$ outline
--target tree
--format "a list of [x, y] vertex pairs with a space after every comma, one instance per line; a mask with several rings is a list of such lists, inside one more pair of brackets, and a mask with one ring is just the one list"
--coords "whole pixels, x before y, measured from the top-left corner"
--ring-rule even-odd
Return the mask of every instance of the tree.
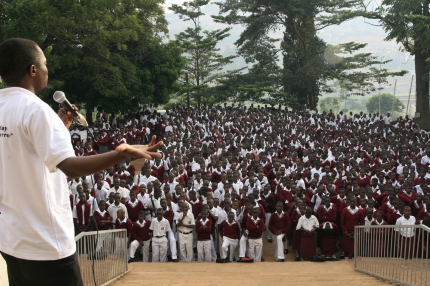
[[365, 105], [369, 113], [375, 113], [384, 114], [388, 113], [397, 112], [401, 113], [404, 109], [405, 107], [402, 101], [401, 101], [391, 93], [380, 93], [382, 94], [375, 95], [368, 99]]
[[416, 91], [416, 111], [420, 113], [420, 117], [416, 119], [420, 127], [428, 131], [430, 130], [429, 95], [429, 78], [430, 44], [430, 32], [428, 28], [430, 19], [429, 0], [423, 1], [413, 0], [409, 1], [397, 0], [384, 0], [381, 6], [376, 10], [380, 15], [379, 19], [386, 32], [388, 32], [387, 40], [393, 39], [402, 44], [405, 50], [415, 57]]
[[[369, 90], [374, 90], [375, 78], [383, 82], [384, 76], [394, 75], [387, 71], [382, 73], [380, 69], [372, 68], [364, 72], [359, 70], [370, 66], [383, 64], [370, 54], [356, 53], [366, 44], [348, 43], [337, 46], [329, 46], [316, 35], [318, 31], [330, 25], [337, 25], [345, 21], [364, 14], [363, 10], [359, 10], [362, 0], [339, 0], [335, 1], [317, 0], [292, 0], [288, 1], [266, 0], [226, 0], [220, 4], [220, 15], [215, 18], [219, 22], [231, 24], [242, 24], [245, 28], [236, 43], [239, 47], [239, 54], [243, 56], [248, 63], [255, 63], [254, 68], [249, 72], [257, 72], [255, 78], [263, 79], [255, 83], [262, 97], [270, 96], [274, 102], [279, 102], [281, 98], [295, 105], [312, 109], [316, 108], [319, 96], [324, 92], [331, 92], [332, 88], [328, 84], [329, 80], [338, 79], [349, 83], [346, 87], [349, 92], [360, 94]], [[284, 35], [279, 47], [276, 44], [276, 40], [270, 37], [270, 32], [282, 30]], [[282, 55], [282, 66], [276, 69], [278, 55]], [[261, 72], [262, 70], [270, 71], [266, 77]], [[272, 53], [261, 50], [268, 47]], [[365, 13], [370, 17], [376, 13]], [[266, 88], [261, 88], [263, 82]], [[252, 92], [256, 90], [248, 87]]]
[[52, 103], [52, 92], [60, 89], [64, 91], [71, 102], [84, 104], [88, 110], [101, 105], [108, 113], [135, 109], [142, 103], [167, 103], [169, 93], [176, 91], [176, 81], [183, 64], [179, 49], [174, 42], [162, 43], [162, 34], [168, 32], [161, 0], [148, 1], [142, 0], [125, 1], [115, 0], [105, 1], [101, 0], [83, 1], [65, 0], [61, 1], [49, 0], [36, 1], [30, 0], [5, 0], [0, 7], [0, 35], [3, 39], [13, 37], [22, 37], [35, 40], [46, 54], [50, 72], [50, 83], [46, 92], [41, 95], [44, 100]]
[[176, 38], [183, 51], [186, 62], [180, 82], [182, 87], [181, 94], [187, 95], [187, 105], [189, 106], [192, 99], [196, 100], [199, 109], [202, 103], [212, 103], [218, 101], [226, 101], [226, 93], [219, 93], [215, 86], [221, 81], [238, 74], [240, 70], [223, 71], [227, 64], [231, 64], [233, 60], [236, 56], [229, 56], [225, 57], [219, 53], [218, 43], [229, 36], [229, 32], [231, 28], [218, 29], [211, 31], [203, 30], [200, 24], [200, 18], [205, 14], [201, 12], [201, 7], [208, 4], [211, 0], [194, 0], [189, 2], [185, 2], [181, 5], [173, 4], [169, 9], [180, 16], [179, 17], [185, 21], [191, 21], [193, 26], [178, 34]]
[[330, 110], [334, 113], [337, 113], [339, 110], [341, 106], [341, 102], [340, 102], [339, 98], [335, 97], [328, 97], [321, 99], [321, 101], [319, 103], [320, 108], [320, 112], [324, 112], [322, 111], [329, 112]]

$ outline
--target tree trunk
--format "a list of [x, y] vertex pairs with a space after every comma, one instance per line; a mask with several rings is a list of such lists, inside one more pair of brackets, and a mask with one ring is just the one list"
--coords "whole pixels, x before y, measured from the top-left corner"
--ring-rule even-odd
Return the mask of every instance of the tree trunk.
[[428, 132], [430, 130], [429, 101], [429, 75], [428, 73], [429, 69], [426, 59], [430, 56], [427, 54], [422, 52], [422, 50], [417, 50], [415, 54], [415, 62], [416, 84], [416, 112], [420, 114], [419, 118], [415, 118], [420, 127]]

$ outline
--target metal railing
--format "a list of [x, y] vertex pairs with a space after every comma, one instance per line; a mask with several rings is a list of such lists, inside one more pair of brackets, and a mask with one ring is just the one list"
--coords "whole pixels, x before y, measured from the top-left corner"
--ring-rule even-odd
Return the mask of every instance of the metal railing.
[[386, 225], [382, 226], [356, 226], [354, 233], [354, 270], [369, 274], [390, 281], [404, 285], [428, 285], [428, 274], [430, 270], [430, 266], [428, 261], [430, 254], [430, 228], [423, 225], [403, 226]]
[[100, 231], [82, 232], [75, 237], [79, 262], [83, 281], [85, 286], [96, 285], [94, 286], [105, 285], [125, 274], [128, 270], [127, 239], [127, 231], [124, 229], [120, 229], [116, 230], [112, 230]]

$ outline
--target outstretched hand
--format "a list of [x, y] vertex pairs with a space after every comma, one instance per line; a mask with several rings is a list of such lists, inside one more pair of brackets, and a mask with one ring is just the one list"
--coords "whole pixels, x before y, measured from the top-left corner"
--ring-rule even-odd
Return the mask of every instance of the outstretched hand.
[[156, 136], [154, 135], [151, 140], [151, 142], [147, 145], [136, 145], [122, 144], [115, 148], [116, 152], [122, 153], [123, 154], [130, 158], [132, 157], [143, 158], [150, 160], [155, 157], [161, 158], [159, 157], [163, 156], [161, 154], [156, 152], [163, 144], [163, 140], [155, 144]]

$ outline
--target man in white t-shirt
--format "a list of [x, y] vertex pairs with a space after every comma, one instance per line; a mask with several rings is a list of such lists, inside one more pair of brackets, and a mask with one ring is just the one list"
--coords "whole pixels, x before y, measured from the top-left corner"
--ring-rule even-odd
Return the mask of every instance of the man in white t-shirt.
[[[155, 137], [150, 145], [140, 146], [123, 144], [114, 151], [100, 155], [76, 157], [72, 145], [69, 131], [73, 118], [72, 113], [63, 108], [57, 114], [35, 94], [47, 88], [48, 72], [45, 55], [35, 42], [25, 39], [9, 39], [0, 44], [0, 75], [7, 88], [0, 90], [0, 157], [2, 162], [0, 166], [0, 227], [1, 231], [0, 252], [8, 265], [8, 278], [10, 285], [83, 285], [76, 252], [76, 244], [74, 240], [74, 229], [66, 176], [71, 178], [82, 177], [94, 173], [132, 157], [143, 157], [149, 159], [153, 156], [159, 156], [154, 153], [162, 144], [154, 144]], [[22, 180], [22, 174], [26, 174], [26, 179]]]

